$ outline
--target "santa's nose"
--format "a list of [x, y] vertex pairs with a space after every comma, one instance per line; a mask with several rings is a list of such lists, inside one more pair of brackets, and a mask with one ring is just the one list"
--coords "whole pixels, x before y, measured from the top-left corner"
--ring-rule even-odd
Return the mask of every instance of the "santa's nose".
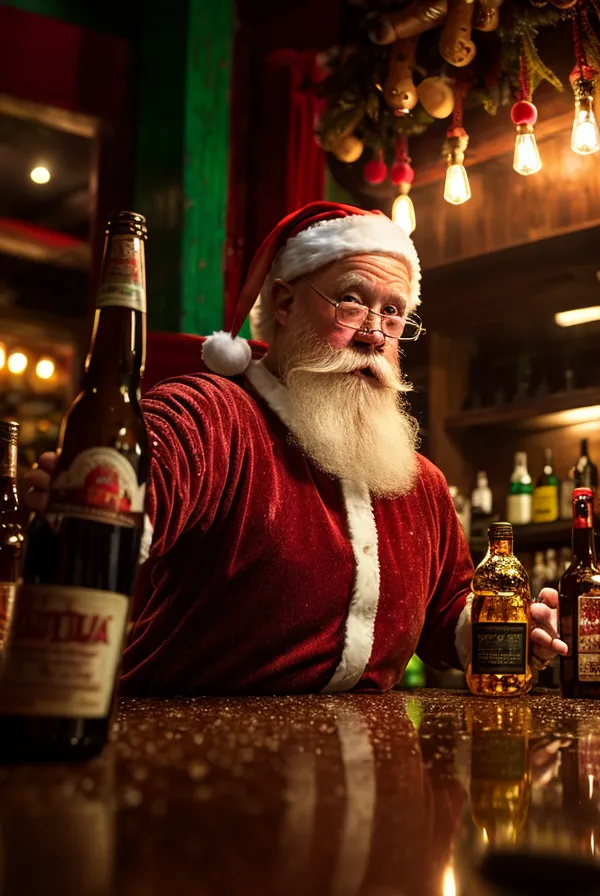
[[383, 332], [379, 329], [375, 329], [366, 327], [356, 332], [354, 338], [355, 344], [367, 346], [368, 345], [377, 348], [382, 347], [385, 343], [385, 338]]

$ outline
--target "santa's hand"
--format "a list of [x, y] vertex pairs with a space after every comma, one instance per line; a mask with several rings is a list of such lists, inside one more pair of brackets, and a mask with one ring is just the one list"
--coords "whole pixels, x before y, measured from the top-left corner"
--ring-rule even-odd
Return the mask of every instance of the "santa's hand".
[[568, 655], [568, 646], [559, 638], [558, 625], [558, 592], [551, 588], [544, 588], [540, 593], [538, 601], [532, 602], [531, 607], [531, 628], [530, 637], [533, 655], [542, 665], [546, 665], [557, 655]]

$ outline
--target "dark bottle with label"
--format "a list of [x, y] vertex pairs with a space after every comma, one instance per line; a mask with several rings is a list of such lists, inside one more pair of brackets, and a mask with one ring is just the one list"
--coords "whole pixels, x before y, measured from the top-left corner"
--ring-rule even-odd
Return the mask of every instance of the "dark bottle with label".
[[528, 639], [531, 597], [527, 573], [513, 553], [513, 531], [510, 523], [493, 523], [489, 530], [489, 551], [475, 571], [472, 586], [472, 655], [466, 671], [466, 681], [472, 693], [479, 696], [510, 697], [523, 695], [531, 689], [532, 681]]
[[19, 423], [12, 421], [0, 421], [0, 650], [2, 650], [11, 616], [14, 599], [15, 584], [19, 575], [23, 534], [16, 482], [17, 470], [17, 448], [19, 429]]
[[12, 627], [7, 641], [0, 685], [0, 759], [69, 761], [98, 754], [107, 739], [145, 522], [145, 493], [149, 470], [149, 446], [140, 404], [140, 380], [144, 362], [146, 317], [144, 247], [146, 235], [145, 219], [131, 212], [118, 212], [108, 223], [93, 333], [82, 388], [66, 415], [61, 432], [58, 463], [52, 480], [47, 511], [35, 519], [27, 534], [21, 584], [17, 589]]
[[593, 530], [593, 498], [591, 488], [580, 488], [573, 491], [572, 562], [561, 578], [559, 584], [559, 608], [560, 636], [570, 649], [568, 655], [560, 658], [561, 691], [564, 697], [600, 697], [600, 571], [597, 566]]

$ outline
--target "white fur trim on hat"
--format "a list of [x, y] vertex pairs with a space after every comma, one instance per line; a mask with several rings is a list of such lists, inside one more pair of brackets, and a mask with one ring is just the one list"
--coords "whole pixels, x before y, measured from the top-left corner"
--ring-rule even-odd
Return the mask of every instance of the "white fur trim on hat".
[[270, 280], [281, 278], [287, 281], [311, 273], [332, 262], [357, 254], [384, 254], [404, 260], [410, 269], [411, 299], [408, 310], [413, 310], [419, 303], [421, 272], [419, 259], [413, 242], [401, 228], [384, 215], [354, 215], [322, 221], [302, 231], [288, 240], [276, 257], [269, 275]]
[[235, 376], [244, 372], [252, 359], [252, 351], [247, 340], [239, 336], [234, 339], [230, 333], [218, 330], [206, 339], [202, 347], [202, 358], [207, 367], [215, 373], [225, 376]]

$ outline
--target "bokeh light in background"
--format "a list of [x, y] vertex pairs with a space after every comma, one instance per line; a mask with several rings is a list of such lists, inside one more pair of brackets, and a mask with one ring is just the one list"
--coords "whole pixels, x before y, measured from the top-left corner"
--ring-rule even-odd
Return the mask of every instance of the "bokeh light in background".
[[56, 369], [54, 361], [49, 358], [42, 358], [37, 362], [36, 369], [36, 374], [40, 379], [47, 380], [52, 378]]
[[6, 346], [2, 343], [0, 343], [0, 370], [3, 369], [6, 363]]
[[44, 166], [38, 166], [33, 169], [30, 173], [31, 180], [35, 183], [40, 185], [48, 183], [50, 181], [51, 177], [50, 171]]
[[7, 364], [9, 372], [18, 375], [23, 373], [27, 367], [28, 361], [27, 356], [22, 352], [17, 351], [10, 354]]

